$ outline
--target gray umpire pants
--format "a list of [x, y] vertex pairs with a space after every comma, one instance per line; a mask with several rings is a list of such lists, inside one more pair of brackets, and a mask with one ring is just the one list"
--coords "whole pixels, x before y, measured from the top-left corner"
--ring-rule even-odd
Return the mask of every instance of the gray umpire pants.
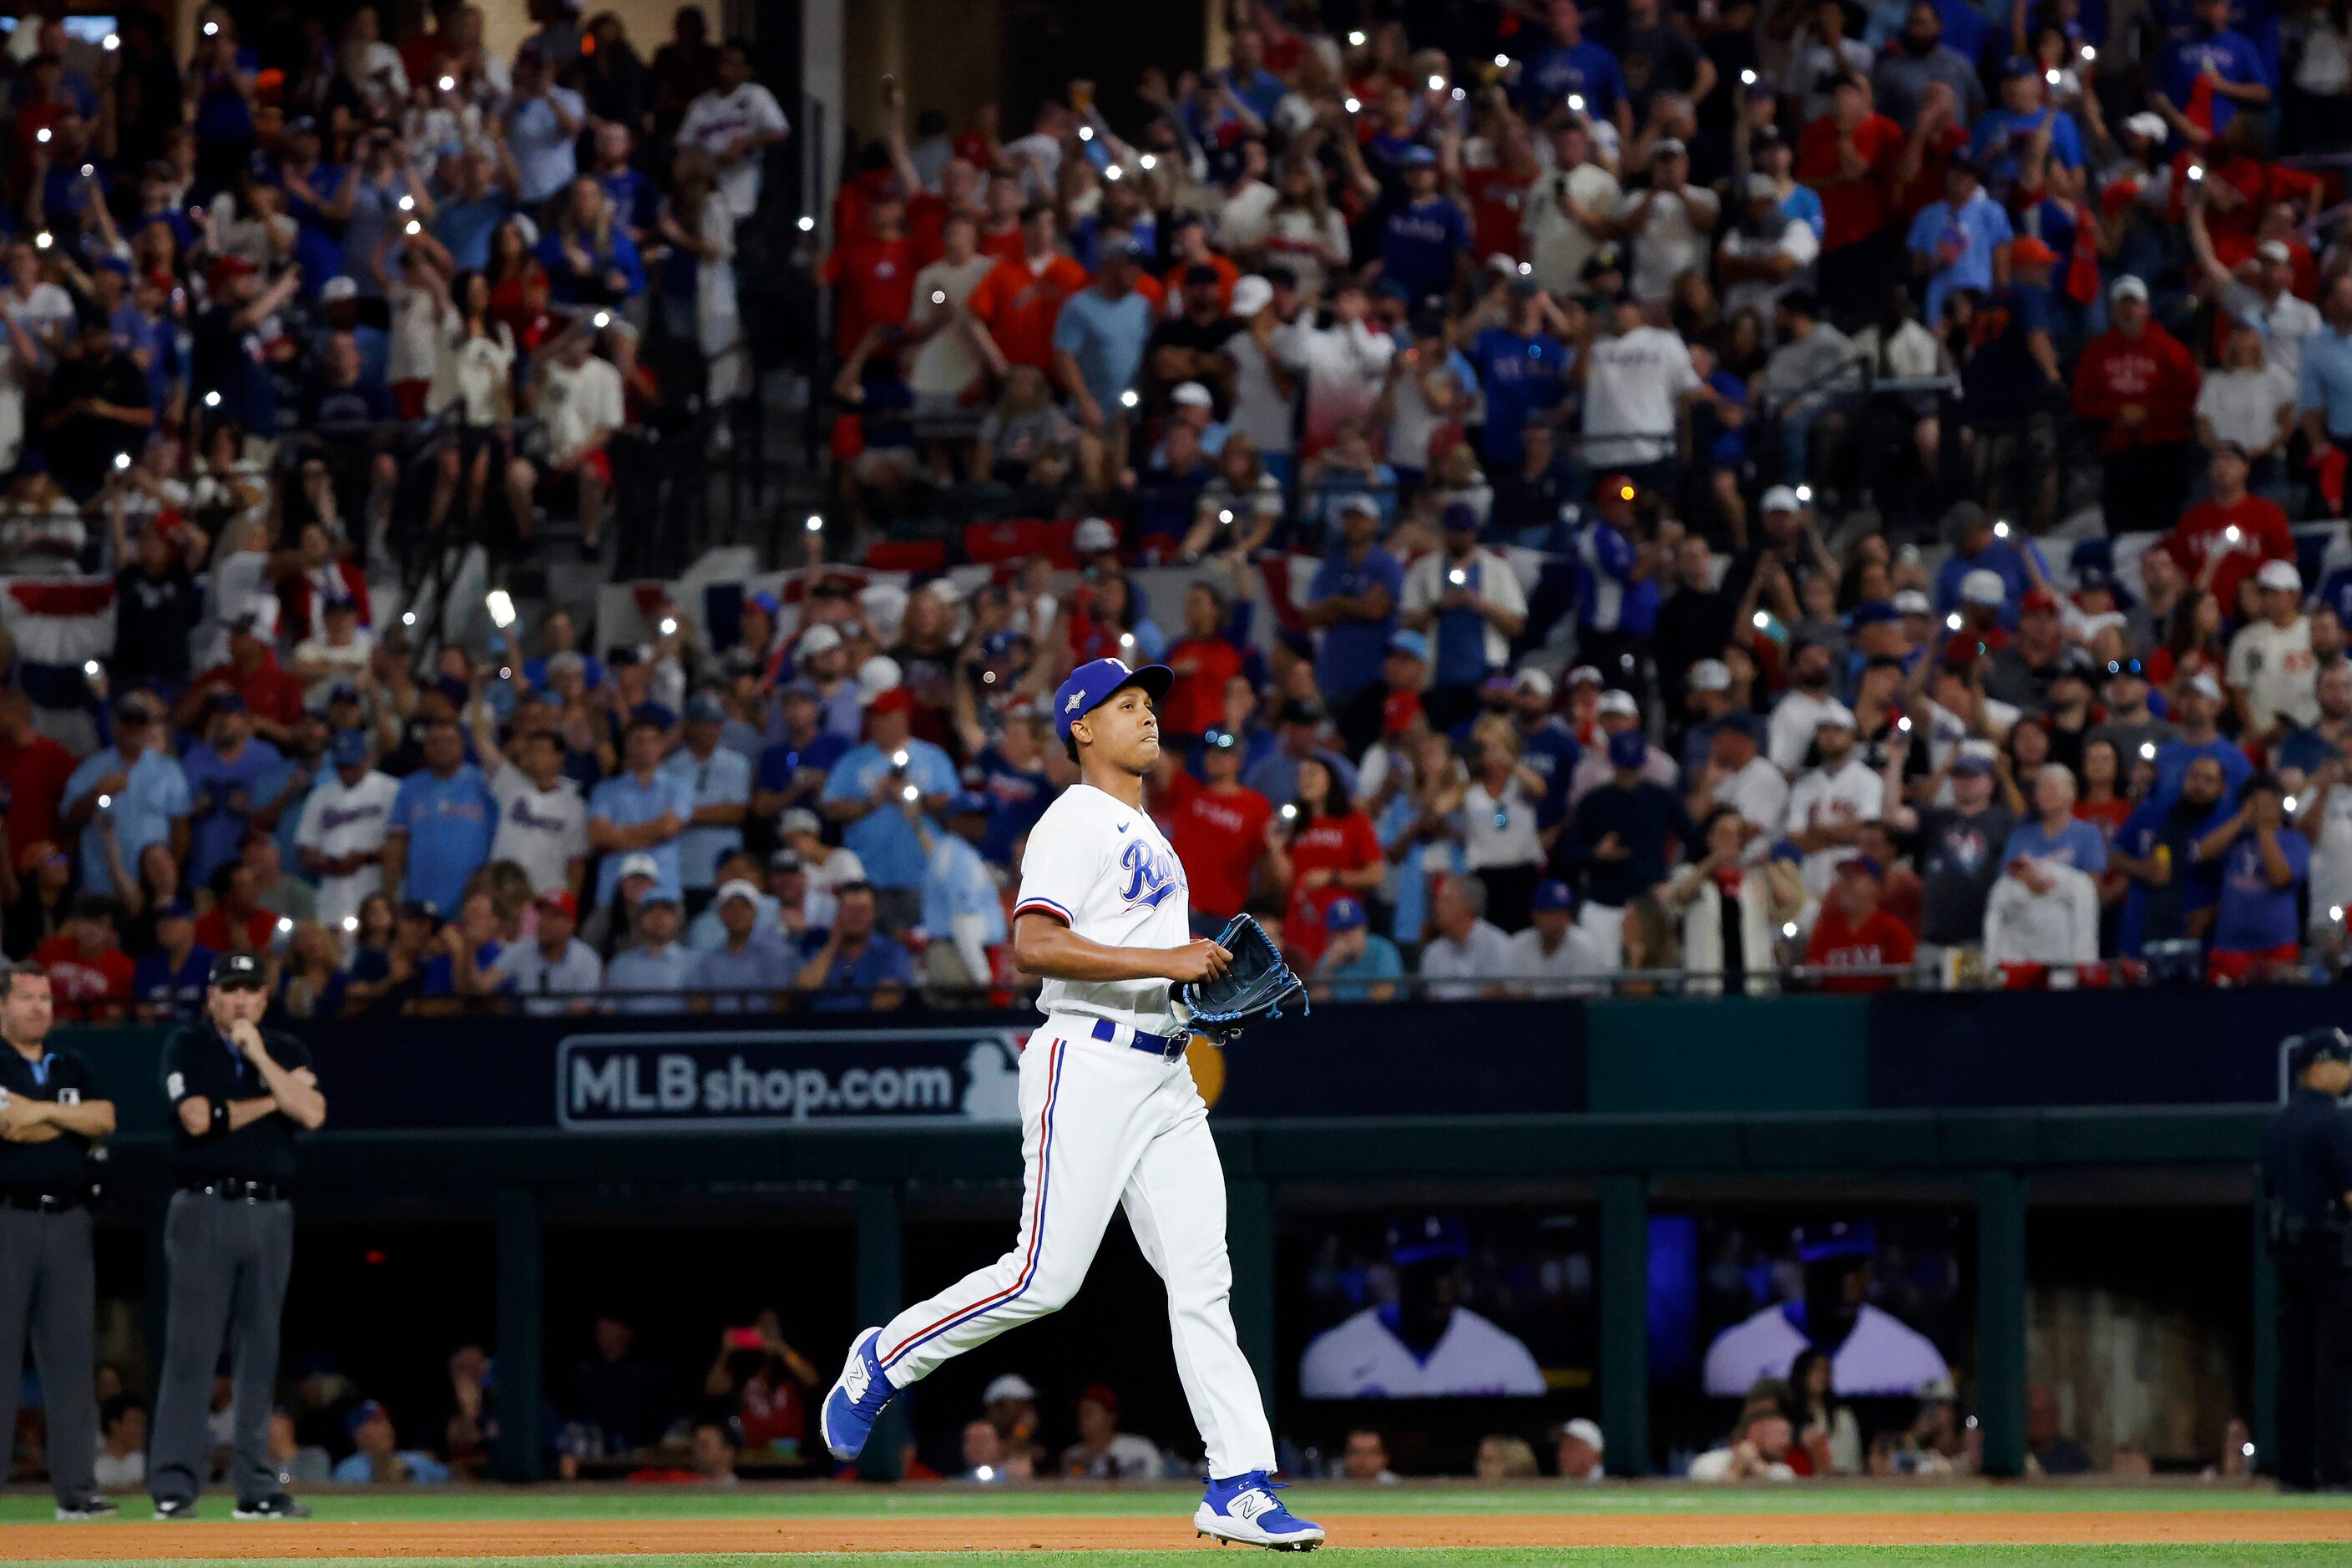
[[95, 1394], [95, 1292], [90, 1216], [85, 1208], [47, 1213], [0, 1207], [0, 1479], [5, 1479], [15, 1431], [23, 1352], [28, 1331], [46, 1407], [47, 1459], [55, 1496], [61, 1506], [77, 1506], [96, 1494], [93, 1468], [99, 1429]]
[[230, 1476], [239, 1505], [257, 1503], [283, 1490], [268, 1454], [268, 1436], [278, 1358], [281, 1309], [292, 1263], [293, 1212], [289, 1201], [242, 1202], [183, 1190], [172, 1198], [164, 1233], [169, 1287], [165, 1352], [150, 1451], [150, 1490], [155, 1500], [194, 1500], [205, 1481], [211, 1388], [225, 1337], [232, 1346], [234, 1458]]

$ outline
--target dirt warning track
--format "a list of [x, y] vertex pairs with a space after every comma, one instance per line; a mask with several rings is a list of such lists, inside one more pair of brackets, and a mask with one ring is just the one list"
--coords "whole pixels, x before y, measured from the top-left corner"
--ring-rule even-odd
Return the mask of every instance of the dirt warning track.
[[[1179, 1519], [982, 1516], [929, 1519], [793, 1519], [442, 1521], [27, 1525], [0, 1529], [0, 1561], [112, 1562], [184, 1558], [547, 1557], [677, 1553], [780, 1553], [881, 1551], [1162, 1550], [1199, 1545], [1188, 1523]], [[1853, 1546], [2352, 1542], [2352, 1512], [2201, 1510], [2000, 1514], [1722, 1514], [1672, 1518], [1645, 1514], [1345, 1517], [1329, 1521], [1333, 1545], [1373, 1548]]]

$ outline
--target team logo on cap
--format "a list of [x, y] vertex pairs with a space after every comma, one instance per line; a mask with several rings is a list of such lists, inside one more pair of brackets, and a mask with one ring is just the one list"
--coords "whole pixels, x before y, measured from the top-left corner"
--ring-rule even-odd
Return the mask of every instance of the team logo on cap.
[[1076, 713], [1080, 710], [1083, 699], [1082, 693], [1073, 692], [1066, 704], [1065, 712]]

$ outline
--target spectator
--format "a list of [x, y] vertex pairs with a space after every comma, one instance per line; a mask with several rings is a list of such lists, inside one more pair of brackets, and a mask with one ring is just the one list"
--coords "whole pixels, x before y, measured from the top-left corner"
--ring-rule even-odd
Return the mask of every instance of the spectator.
[[512, 63], [511, 89], [498, 108], [495, 121], [516, 172], [516, 194], [523, 205], [536, 209], [571, 184], [576, 175], [575, 142], [584, 128], [586, 109], [579, 93], [553, 82], [550, 64], [536, 47], [519, 50]]
[[2062, 1413], [2054, 1393], [2045, 1384], [2036, 1384], [2028, 1389], [2026, 1404], [2026, 1441], [2029, 1465], [2034, 1473], [2050, 1477], [2065, 1477], [2089, 1474], [2092, 1467], [2088, 1457], [2079, 1445], [2062, 1432]]
[[1310, 973], [1317, 995], [1342, 1002], [1382, 1002], [1394, 998], [1406, 971], [1396, 943], [1370, 930], [1364, 905], [1352, 897], [1333, 900], [1324, 911], [1325, 942]]
[[1777, 935], [1801, 913], [1808, 900], [1795, 866], [1801, 856], [1792, 847], [1782, 846], [1759, 863], [1750, 863], [1745, 847], [1748, 827], [1734, 807], [1718, 805], [1705, 820], [1698, 843], [1704, 856], [1677, 868], [1663, 897], [1667, 908], [1681, 917], [1683, 967], [1695, 976], [1693, 989], [1702, 994], [1767, 992], [1775, 964]]
[[1115, 1391], [1103, 1384], [1093, 1384], [1081, 1393], [1075, 1410], [1078, 1440], [1062, 1453], [1061, 1472], [1066, 1479], [1100, 1480], [1157, 1479], [1162, 1465], [1160, 1451], [1149, 1439], [1118, 1430], [1118, 1403]]
[[1532, 1447], [1524, 1438], [1505, 1435], [1491, 1435], [1480, 1440], [1474, 1463], [1474, 1475], [1478, 1481], [1488, 1484], [1533, 1479], [1539, 1473]]
[[466, 760], [464, 738], [453, 718], [426, 719], [422, 747], [423, 767], [401, 780], [393, 800], [383, 848], [385, 889], [409, 902], [419, 903], [438, 913], [456, 911], [471, 875], [487, 860], [500, 811], [478, 768]]
[[1484, 919], [1485, 886], [1473, 879], [1449, 876], [1440, 885], [1433, 902], [1433, 933], [1423, 947], [1419, 968], [1425, 993], [1432, 1000], [1465, 1000], [1494, 993], [1496, 983], [1511, 976], [1512, 952], [1506, 933]]
[[608, 901], [618, 878], [622, 857], [642, 852], [652, 856], [659, 889], [677, 896], [682, 889], [680, 839], [696, 809], [693, 782], [662, 766], [667, 734], [667, 714], [643, 707], [629, 716], [624, 736], [622, 772], [600, 784], [589, 799], [586, 830], [589, 846], [604, 856], [599, 873], [598, 900]]
[[[877, 929], [878, 891], [869, 884], [852, 883], [837, 889], [838, 905], [831, 929], [808, 932], [800, 942], [802, 962], [792, 983], [801, 989], [823, 993], [810, 1003], [817, 1010], [886, 1011], [898, 1006], [914, 978], [908, 952], [895, 939]], [[730, 923], [730, 950], [734, 946], [735, 927]], [[705, 954], [706, 964], [716, 954]]]
[[[1474, 709], [1476, 691], [1491, 673], [1507, 668], [1511, 643], [1525, 626], [1528, 601], [1517, 575], [1506, 557], [1479, 546], [1477, 513], [1458, 501], [1444, 510], [1444, 548], [1423, 556], [1403, 574], [1401, 616], [1406, 626], [1429, 637], [1429, 685], [1423, 700], [1435, 727], [1450, 728]], [[1503, 361], [1516, 366], [1528, 363], [1528, 350]]]
[[191, 841], [192, 800], [183, 767], [164, 749], [158, 732], [159, 716], [147, 695], [132, 690], [117, 700], [114, 710], [114, 743], [86, 757], [65, 783], [62, 821], [65, 827], [80, 829], [79, 868], [81, 887], [101, 896], [118, 891], [110, 859], [110, 845], [128, 861], [135, 862], [149, 844], [169, 843], [175, 859], [184, 862]]
[[1605, 1441], [1601, 1426], [1588, 1418], [1579, 1417], [1561, 1424], [1554, 1432], [1555, 1458], [1558, 1476], [1564, 1481], [1592, 1483], [1604, 1479], [1602, 1465]]
[[1404, 584], [1403, 568], [1377, 541], [1381, 516], [1379, 504], [1369, 495], [1356, 495], [1339, 502], [1340, 540], [1315, 574], [1304, 616], [1309, 626], [1322, 632], [1317, 657], [1317, 685], [1329, 700], [1342, 704], [1377, 679], [1389, 637], [1396, 628], [1397, 611]]
[[215, 950], [197, 944], [194, 911], [186, 902], [175, 900], [152, 910], [154, 945], [138, 957], [131, 978], [130, 994], [142, 1005], [142, 1014], [162, 1019], [192, 1016], [210, 984], [211, 966], [217, 955]]
[[[1801, 49], [1791, 56], [1790, 70], [1811, 59], [1811, 79], [1803, 89], [1806, 122], [1797, 141], [1796, 177], [1821, 194], [1824, 223], [1818, 268], [1822, 295], [1848, 310], [1882, 293], [1889, 272], [1881, 232], [1886, 217], [1884, 192], [1905, 139], [1900, 126], [1872, 108], [1867, 77], [1872, 57], [1852, 39], [1817, 35], [1811, 50]], [[1813, 11], [1814, 26], [1838, 28], [1828, 0]], [[1830, 83], [1825, 103], [1816, 83], [1825, 79]]]
[[1601, 952], [1613, 963], [1622, 952], [1626, 906], [1666, 880], [1668, 839], [1696, 845], [1701, 837], [1674, 790], [1646, 776], [1650, 748], [1638, 729], [1610, 735], [1606, 753], [1612, 771], [1609, 781], [1594, 789], [1579, 803], [1554, 859], [1582, 879], [1584, 900], [1578, 922]]
[[2152, 791], [2116, 833], [2108, 859], [2129, 879], [2117, 933], [2118, 952], [2126, 958], [2140, 958], [2148, 943], [2177, 942], [2209, 931], [2219, 892], [2216, 867], [2200, 864], [2196, 846], [2231, 818], [2228, 778], [2221, 757], [2208, 753], [2196, 756], [2184, 766], [2179, 791], [2168, 796]]
[[901, 930], [918, 919], [926, 857], [923, 836], [938, 837], [930, 816], [940, 811], [959, 785], [954, 763], [939, 745], [912, 735], [913, 698], [902, 685], [878, 694], [866, 708], [866, 740], [845, 752], [830, 770], [821, 800], [827, 818], [842, 825], [843, 839], [881, 901], [886, 925]]
[[719, 189], [738, 220], [751, 218], [759, 208], [766, 149], [786, 140], [791, 127], [771, 90], [753, 80], [749, 45], [731, 38], [716, 52], [712, 86], [689, 102], [676, 134], [680, 142], [699, 147], [716, 161], [719, 173]]
[[2239, 811], [2197, 841], [2197, 860], [2221, 863], [2220, 889], [2209, 965], [2213, 978], [2227, 984], [2268, 977], [2273, 971], [2293, 971], [2300, 965], [2298, 902], [2312, 865], [2309, 838], [2287, 822], [2283, 788], [2273, 774], [2263, 773], [2251, 778], [2239, 793]]
[[740, 752], [719, 745], [728, 714], [726, 704], [715, 692], [703, 691], [688, 701], [681, 733], [682, 744], [662, 763], [663, 770], [688, 784], [693, 806], [679, 842], [681, 883], [689, 900], [707, 899], [715, 889], [717, 862], [723, 854], [742, 845], [742, 831], [751, 795], [751, 761]]
[[2150, 317], [2147, 285], [2128, 274], [2116, 281], [2108, 290], [2113, 326], [2085, 345], [2075, 376], [2075, 406], [2082, 417], [2099, 425], [2103, 467], [2102, 507], [2110, 532], [2138, 528], [2171, 513], [2174, 501], [2185, 487], [2191, 424], [2200, 378], [2189, 351]]
[[1692, 1461], [1687, 1476], [1690, 1480], [1715, 1482], [1759, 1480], [1784, 1481], [1796, 1479], [1796, 1473], [1787, 1461], [1794, 1436], [1787, 1417], [1773, 1406], [1758, 1406], [1744, 1412], [1724, 1445], [1703, 1452]]
[[451, 1479], [448, 1467], [422, 1450], [398, 1448], [396, 1433], [388, 1411], [380, 1402], [371, 1399], [355, 1405], [348, 1416], [348, 1429], [354, 1452], [333, 1468], [332, 1479], [339, 1484], [441, 1484]]
[[131, 1492], [144, 1488], [146, 1477], [145, 1453], [149, 1425], [148, 1405], [132, 1396], [118, 1394], [104, 1400], [100, 1409], [100, 1445], [92, 1473], [93, 1483], [103, 1489]]
[[[533, 901], [537, 928], [534, 941], [512, 944], [503, 951], [496, 966], [512, 994], [537, 998], [593, 996], [604, 986], [604, 965], [593, 950], [577, 938], [578, 910], [574, 896], [568, 889], [539, 893]], [[542, 1002], [526, 1004], [526, 1011], [541, 1015], [587, 1011], [584, 1001], [568, 1004]]]
[[2309, 725], [2318, 718], [2316, 689], [2317, 661], [2313, 652], [2310, 623], [2303, 613], [2303, 582], [2293, 562], [2270, 560], [2253, 574], [2260, 618], [2249, 618], [2231, 641], [2227, 670], [2230, 695], [2242, 735], [2269, 749], [2283, 742], [2291, 729]]
[[[778, 1005], [778, 994], [793, 985], [798, 964], [775, 933], [758, 930], [759, 889], [747, 880], [722, 884], [714, 901], [726, 932], [724, 942], [694, 958], [688, 974], [688, 989], [713, 994], [696, 997], [698, 1008], [725, 1012], [740, 1012]], [[667, 957], [667, 939], [656, 937], [657, 927], [645, 933], [649, 960]], [[647, 910], [669, 899], [657, 886], [646, 895]]]
[[73, 903], [70, 915], [60, 931], [32, 950], [31, 958], [47, 970], [64, 1017], [103, 1020], [119, 1015], [120, 1005], [131, 1000], [136, 969], [116, 942], [113, 905], [101, 895], [85, 894]]
[[1339, 898], [1363, 894], [1380, 887], [1386, 877], [1386, 860], [1370, 818], [1355, 805], [1347, 781], [1319, 754], [1302, 758], [1297, 769], [1296, 797], [1268, 820], [1263, 837], [1271, 881], [1287, 890], [1287, 904], [1281, 932], [1284, 944], [1301, 966], [1312, 968], [1325, 939], [1324, 921], [1329, 907]]
[[996, 956], [1008, 938], [1003, 892], [978, 847], [987, 830], [990, 813], [988, 800], [974, 792], [961, 791], [950, 798], [942, 812], [948, 831], [937, 836], [918, 826], [930, 852], [923, 878], [920, 927], [929, 944], [923, 950], [928, 977], [947, 986], [982, 987], [997, 976]]
[[[539, 461], [542, 496], [553, 514], [578, 519], [583, 551], [593, 557], [600, 551], [603, 525], [613, 493], [613, 472], [608, 443], [628, 421], [621, 377], [613, 363], [592, 353], [600, 330], [596, 316], [583, 313], [540, 352], [538, 406], [542, 419]], [[527, 532], [531, 525], [526, 517], [516, 518], [517, 526]]]
[[1863, 824], [1878, 821], [1883, 812], [1885, 785], [1856, 742], [1856, 720], [1842, 703], [1820, 707], [1813, 739], [1813, 750], [1820, 759], [1818, 765], [1797, 777], [1790, 792], [1783, 830], [1805, 856], [1802, 875], [1808, 892], [1817, 897], [1827, 894], [1837, 865], [1853, 850]]
[[613, 955], [604, 967], [602, 988], [606, 994], [621, 994], [609, 1006], [623, 1013], [668, 1013], [681, 1006], [682, 994], [696, 984], [697, 956], [677, 942], [681, 912], [677, 899], [656, 891], [642, 898], [635, 911], [635, 942]]
[[[1836, 864], [1833, 888], [1824, 900], [1807, 942], [1806, 962], [1809, 967], [1834, 972], [1850, 969], [1908, 969], [1915, 956], [1915, 940], [1910, 931], [1880, 906], [1885, 872], [1877, 861], [1859, 853]], [[1821, 982], [1822, 990], [1843, 993], [1868, 993], [1893, 989], [1900, 981], [1896, 975], [1879, 973], [1847, 976], [1833, 973]]]
[[1591, 981], [1613, 971], [1619, 955], [1600, 952], [1589, 935], [1573, 925], [1574, 894], [1564, 881], [1550, 879], [1535, 887], [1530, 904], [1530, 924], [1509, 938], [1508, 973], [1536, 996], [1574, 995], [1591, 990]]
[[515, 739], [509, 744], [515, 762], [498, 747], [487, 701], [475, 706], [475, 751], [482, 760], [488, 789], [497, 805], [497, 826], [488, 852], [489, 859], [520, 865], [536, 893], [585, 890], [586, 865], [591, 850], [587, 805], [576, 782], [563, 774], [567, 751], [561, 731], [545, 724], [546, 705], [534, 700], [518, 708]]
[[1368, 1428], [1358, 1428], [1348, 1433], [1341, 1455], [1340, 1474], [1346, 1479], [1359, 1483], [1381, 1485], [1397, 1485], [1400, 1479], [1390, 1468], [1389, 1454], [1384, 1441], [1378, 1432]]

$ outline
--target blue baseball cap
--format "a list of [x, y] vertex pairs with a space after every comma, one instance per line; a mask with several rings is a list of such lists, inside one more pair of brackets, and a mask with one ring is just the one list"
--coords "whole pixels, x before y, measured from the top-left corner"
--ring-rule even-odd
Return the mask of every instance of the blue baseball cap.
[[729, 715], [723, 701], [715, 694], [706, 691], [695, 695], [687, 705], [686, 716], [688, 721], [703, 722], [724, 722]]
[[1531, 906], [1534, 910], [1563, 910], [1572, 909], [1575, 902], [1573, 892], [1565, 881], [1555, 879], [1546, 879], [1538, 884], [1532, 897]]
[[160, 905], [154, 910], [155, 918], [159, 920], [168, 918], [194, 919], [194, 910], [186, 900], [175, 899]]
[[367, 731], [358, 729], [346, 729], [336, 732], [330, 744], [330, 756], [337, 767], [353, 766], [363, 763], [368, 759], [369, 742]]
[[1769, 852], [1768, 858], [1773, 861], [1794, 864], [1802, 863], [1806, 853], [1791, 840], [1784, 838], [1775, 841]]
[[1475, 508], [1467, 502], [1458, 500], [1447, 504], [1442, 514], [1443, 527], [1447, 531], [1477, 532], [1480, 527], [1480, 520]]
[[759, 608], [772, 619], [777, 618], [781, 612], [781, 605], [775, 595], [764, 590], [749, 595], [744, 602], [748, 605]]
[[1140, 687], [1155, 702], [1164, 698], [1175, 677], [1168, 666], [1153, 664], [1133, 669], [1118, 658], [1104, 658], [1079, 666], [1057, 687], [1054, 700], [1055, 723], [1059, 739], [1069, 742], [1072, 723], [1129, 685]]
[[1398, 161], [1402, 167], [1428, 167], [1436, 165], [1438, 162], [1437, 153], [1426, 145], [1415, 144], [1407, 148], [1401, 155]]
[[1840, 1258], [1867, 1258], [1876, 1256], [1874, 1226], [1871, 1221], [1838, 1222], [1822, 1226], [1800, 1227], [1793, 1236], [1800, 1261], [1807, 1263]]
[[370, 1399], [360, 1402], [352, 1408], [347, 1417], [347, 1433], [354, 1436], [361, 1427], [372, 1419], [388, 1415], [387, 1408], [379, 1401]]
[[1355, 899], [1343, 897], [1333, 901], [1325, 910], [1324, 922], [1328, 932], [1336, 934], [1361, 928], [1368, 922], [1364, 906]]
[[1012, 627], [1003, 627], [988, 635], [982, 645], [982, 651], [985, 658], [992, 661], [1003, 658], [1015, 647], [1030, 641], [1028, 634]]
[[1850, 629], [1859, 630], [1871, 626], [1897, 622], [1903, 617], [1891, 602], [1880, 599], [1872, 599], [1858, 603], [1849, 616]]
[[1839, 862], [1836, 868], [1838, 873], [1858, 872], [1868, 877], [1874, 881], [1884, 881], [1884, 870], [1877, 860], [1870, 856], [1857, 854]]
[[1392, 1264], [1402, 1267], [1433, 1260], [1466, 1258], [1470, 1252], [1468, 1231], [1459, 1221], [1432, 1216], [1391, 1223], [1385, 1237]]
[[1409, 629], [1400, 629], [1390, 636], [1387, 645], [1389, 652], [1404, 654], [1426, 663], [1429, 656], [1427, 638], [1421, 633]]
[[1623, 769], [1638, 769], [1644, 765], [1648, 750], [1647, 738], [1637, 729], [1630, 729], [1610, 735], [1607, 755], [1612, 767]]

